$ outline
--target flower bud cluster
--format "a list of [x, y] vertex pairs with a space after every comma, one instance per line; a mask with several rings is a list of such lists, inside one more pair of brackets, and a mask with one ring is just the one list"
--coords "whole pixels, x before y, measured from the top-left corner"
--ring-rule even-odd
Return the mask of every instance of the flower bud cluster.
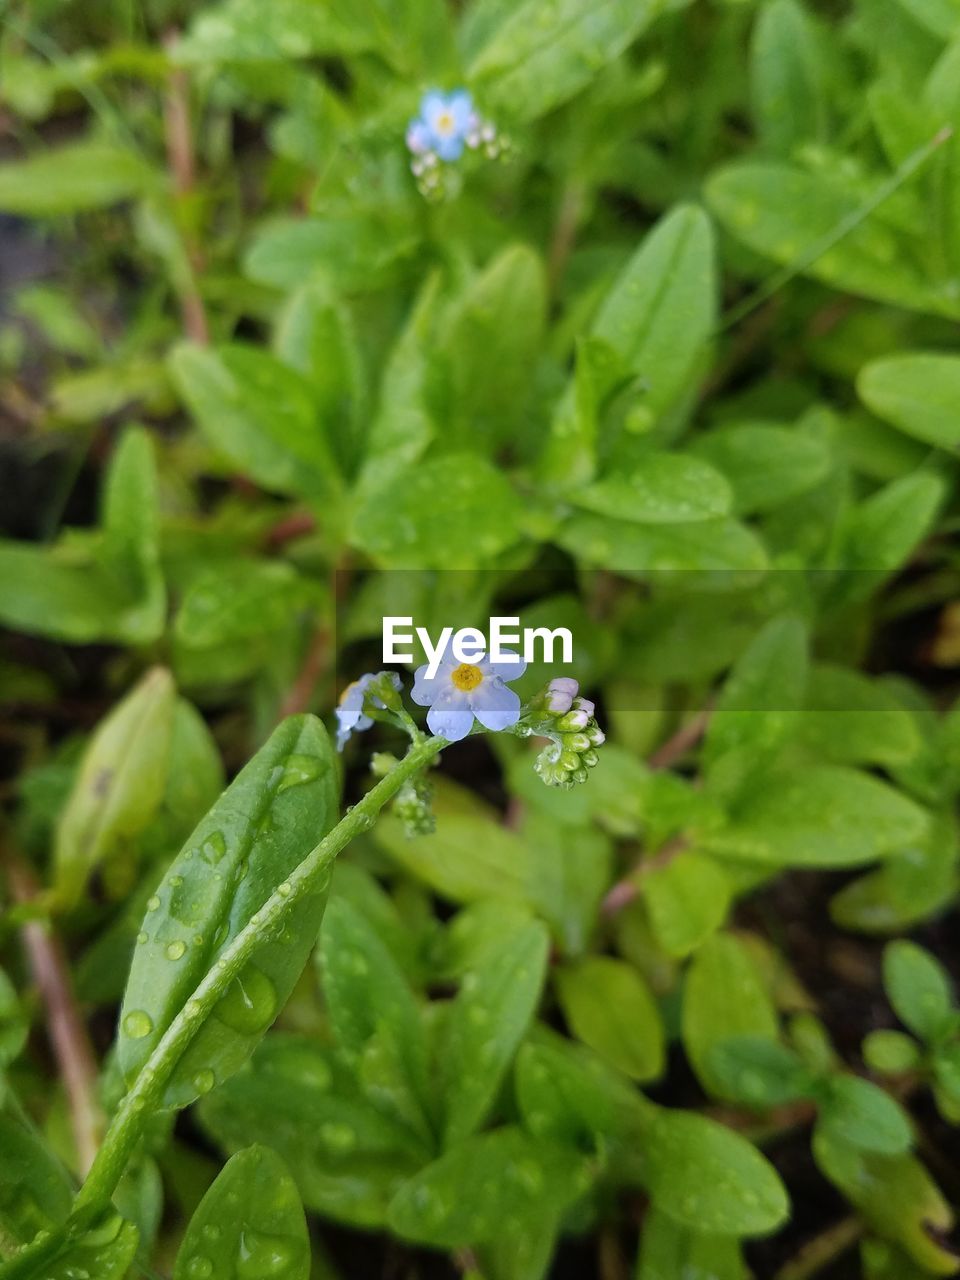
[[518, 730], [525, 736], [539, 736], [548, 738], [549, 742], [538, 755], [535, 764], [536, 771], [546, 785], [568, 789], [577, 783], [585, 782], [589, 772], [599, 761], [597, 749], [606, 739], [595, 718], [594, 702], [579, 696], [579, 683], [572, 678], [562, 677], [553, 680], [525, 707]]

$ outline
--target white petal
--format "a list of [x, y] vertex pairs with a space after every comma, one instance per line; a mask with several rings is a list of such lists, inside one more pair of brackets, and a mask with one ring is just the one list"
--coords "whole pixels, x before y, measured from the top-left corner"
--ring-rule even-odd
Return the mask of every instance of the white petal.
[[517, 723], [520, 713], [520, 699], [514, 691], [508, 688], [498, 678], [494, 677], [483, 681], [470, 695], [470, 705], [477, 718], [483, 726], [493, 731], [501, 731]]

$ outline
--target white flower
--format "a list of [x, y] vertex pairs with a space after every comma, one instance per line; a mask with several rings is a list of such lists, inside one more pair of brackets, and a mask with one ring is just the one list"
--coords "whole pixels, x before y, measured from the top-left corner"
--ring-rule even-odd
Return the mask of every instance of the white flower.
[[475, 663], [460, 663], [448, 649], [441, 658], [435, 677], [428, 677], [426, 664], [417, 669], [411, 696], [417, 704], [428, 707], [427, 724], [433, 734], [455, 742], [469, 735], [475, 717], [486, 728], [492, 731], [502, 731], [518, 723], [521, 705], [519, 696], [504, 683], [521, 677], [527, 665], [517, 654], [511, 654], [509, 660], [493, 663], [485, 656]]

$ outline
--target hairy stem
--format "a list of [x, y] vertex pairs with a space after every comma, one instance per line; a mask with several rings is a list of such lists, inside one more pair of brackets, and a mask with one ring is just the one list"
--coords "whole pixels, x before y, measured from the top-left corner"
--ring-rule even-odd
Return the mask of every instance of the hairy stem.
[[242, 930], [195, 989], [158, 1044], [119, 1107], [88, 1176], [79, 1193], [74, 1208], [74, 1220], [79, 1224], [102, 1208], [111, 1197], [141, 1131], [143, 1122], [161, 1103], [163, 1091], [180, 1058], [235, 977], [262, 942], [263, 934], [277, 932], [296, 904], [322, 878], [343, 848], [370, 826], [383, 808], [407, 780], [426, 766], [447, 743], [443, 738], [423, 739], [344, 816], [336, 827], [306, 856], [286, 881], [284, 894], [275, 891], [256, 914], [256, 926], [252, 921]]

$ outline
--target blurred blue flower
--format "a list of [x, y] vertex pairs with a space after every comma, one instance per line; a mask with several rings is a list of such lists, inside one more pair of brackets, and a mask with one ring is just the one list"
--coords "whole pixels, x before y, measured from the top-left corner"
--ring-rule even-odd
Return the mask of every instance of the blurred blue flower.
[[450, 94], [432, 89], [423, 96], [420, 107], [420, 115], [410, 123], [407, 133], [407, 145], [414, 155], [433, 153], [444, 161], [450, 162], [459, 159], [469, 138], [476, 133], [478, 122], [471, 95], [465, 90], [456, 90]]
[[[400, 676], [393, 672], [365, 673], [346, 687], [341, 695], [335, 714], [338, 722], [337, 737], [337, 750], [342, 751], [353, 732], [362, 731], [372, 726], [374, 720], [364, 712], [364, 702], [372, 683], [385, 679], [398, 691], [401, 686]], [[373, 694], [370, 699], [376, 707], [384, 709], [385, 705], [381, 698]]]
[[417, 704], [428, 707], [427, 724], [433, 734], [455, 741], [465, 738], [473, 727], [474, 717], [486, 728], [492, 731], [502, 731], [516, 724], [520, 717], [521, 704], [518, 695], [506, 686], [505, 681], [517, 680], [523, 673], [527, 664], [517, 655], [513, 654], [511, 660], [494, 663], [485, 657], [475, 663], [461, 663], [448, 651], [441, 659], [435, 677], [428, 677], [426, 664], [417, 669], [411, 696]]

